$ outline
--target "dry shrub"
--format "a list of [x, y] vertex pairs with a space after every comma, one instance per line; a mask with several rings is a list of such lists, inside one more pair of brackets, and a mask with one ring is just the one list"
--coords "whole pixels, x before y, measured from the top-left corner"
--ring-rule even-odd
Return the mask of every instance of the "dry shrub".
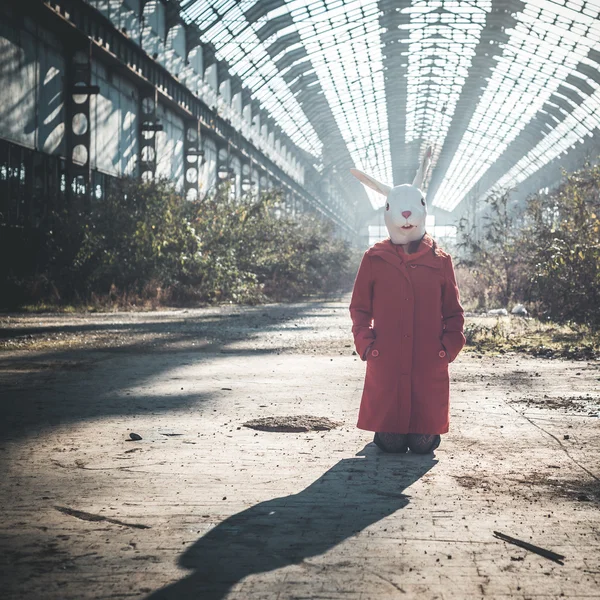
[[478, 309], [487, 308], [488, 304], [489, 289], [481, 280], [476, 277], [470, 269], [459, 264], [455, 269], [455, 274], [460, 291], [461, 303], [464, 309], [468, 311], [473, 311]]
[[600, 200], [600, 166], [588, 166], [575, 173], [566, 175], [561, 185], [548, 194], [537, 194], [529, 197], [524, 205], [517, 205], [508, 191], [490, 196], [487, 200], [485, 213], [478, 227], [464, 219], [460, 221], [458, 268], [462, 291], [467, 303], [478, 308], [507, 307], [516, 302], [526, 303], [531, 313], [543, 319], [564, 323], [572, 322], [587, 325], [596, 330], [600, 330]]
[[[0, 298], [0, 306], [13, 308], [34, 302], [52, 302], [91, 306], [105, 310], [142, 308], [150, 309], [169, 304], [180, 305], [227, 302], [255, 304], [271, 300], [289, 300], [312, 294], [333, 291], [352, 282], [359, 257], [349, 244], [337, 238], [331, 225], [305, 213], [300, 220], [281, 215], [279, 194], [271, 192], [260, 197], [232, 200], [226, 187], [210, 198], [196, 202], [185, 201], [167, 181], [144, 183], [132, 180], [121, 180], [115, 184], [102, 201], [93, 202], [90, 210], [68, 210], [53, 214], [46, 224], [45, 235], [37, 235], [37, 250], [32, 252], [30, 243], [27, 264], [8, 263], [0, 273], [10, 285], [1, 286], [6, 294]], [[5, 254], [18, 261], [19, 251], [14, 248]]]

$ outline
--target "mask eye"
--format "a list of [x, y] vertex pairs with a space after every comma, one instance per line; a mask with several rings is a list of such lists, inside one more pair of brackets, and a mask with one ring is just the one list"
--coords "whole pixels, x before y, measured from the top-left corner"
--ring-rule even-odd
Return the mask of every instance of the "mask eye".
[[385, 210], [388, 211], [389, 211], [390, 206], [389, 203], [386, 203], [386, 205]]
[[425, 206], [425, 202], [424, 198], [421, 198], [421, 202], [422, 206]]

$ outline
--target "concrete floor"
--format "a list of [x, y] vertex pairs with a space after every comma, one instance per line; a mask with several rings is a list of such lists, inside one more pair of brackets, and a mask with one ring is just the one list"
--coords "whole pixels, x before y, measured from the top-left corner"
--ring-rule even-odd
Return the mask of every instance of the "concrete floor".
[[[354, 428], [365, 366], [352, 353], [346, 298], [336, 302], [128, 314], [1, 317], [0, 402], [0, 582], [2, 599], [89, 599], [121, 598], [191, 600], [442, 598], [600, 598], [600, 370], [597, 364], [508, 355], [498, 358], [463, 353], [452, 367], [452, 423], [435, 456], [384, 455], [371, 443], [372, 435]], [[343, 424], [330, 432], [291, 433], [256, 432], [241, 425], [255, 417], [303, 414], [328, 417]], [[567, 556], [562, 565], [494, 538], [494, 529]], [[141, 435], [141, 441], [128, 441], [131, 431]]]

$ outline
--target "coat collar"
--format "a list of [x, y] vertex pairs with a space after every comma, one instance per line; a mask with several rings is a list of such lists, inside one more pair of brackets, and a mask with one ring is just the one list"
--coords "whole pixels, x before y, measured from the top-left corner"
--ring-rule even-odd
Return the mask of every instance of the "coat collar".
[[401, 247], [394, 245], [389, 238], [377, 243], [369, 249], [368, 254], [372, 256], [379, 256], [387, 262], [400, 269], [405, 265], [421, 265], [437, 269], [443, 268], [443, 254], [439, 249], [434, 253], [433, 249], [434, 241], [428, 234], [425, 234], [420, 243], [417, 251], [411, 254], [406, 254]]

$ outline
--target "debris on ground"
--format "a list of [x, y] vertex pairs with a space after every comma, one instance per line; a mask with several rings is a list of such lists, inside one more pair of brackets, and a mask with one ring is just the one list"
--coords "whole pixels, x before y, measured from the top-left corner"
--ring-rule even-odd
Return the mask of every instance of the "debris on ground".
[[531, 395], [521, 396], [510, 400], [510, 404], [523, 404], [528, 407], [532, 407], [544, 409], [560, 409], [574, 413], [579, 413], [594, 416], [593, 409], [600, 404], [600, 398], [594, 395], [582, 395], [576, 396], [564, 395], [551, 396], [547, 394], [537, 396]]
[[514, 315], [526, 317], [528, 316], [528, 312], [524, 305], [522, 304], [517, 304], [511, 309], [511, 314]]
[[333, 421], [327, 418], [304, 415], [296, 416], [267, 417], [250, 420], [242, 424], [249, 428], [263, 431], [282, 432], [297, 432], [320, 431], [325, 431], [333, 429], [341, 425], [341, 423]]
[[103, 521], [127, 527], [139, 529], [150, 529], [151, 527], [146, 525], [123, 522], [117, 519], [73, 509], [66, 507], [55, 506], [56, 510], [62, 513], [82, 520], [94, 522]]
[[501, 540], [515, 545], [530, 551], [555, 562], [562, 565], [566, 557], [557, 553], [507, 535], [497, 531], [494, 531], [494, 536]]
[[[520, 598], [597, 597], [600, 586], [600, 556], [597, 527], [600, 498], [600, 418], [590, 416], [600, 411], [600, 363], [537, 358], [514, 351], [517, 343], [559, 349], [588, 343], [580, 330], [516, 317], [488, 318], [473, 323], [470, 348], [452, 364], [452, 427], [437, 455], [385, 455], [372, 448], [372, 434], [355, 428], [366, 365], [351, 353], [347, 297], [344, 302], [252, 307], [212, 307], [160, 313], [44, 316], [44, 326], [78, 338], [82, 348], [29, 345], [14, 351], [0, 350], [0, 438], [2, 527], [3, 600], [130, 597], [266, 597], [325, 597], [338, 600], [400, 596], [455, 599], [506, 596]], [[273, 434], [243, 426], [246, 421], [279, 415], [324, 417], [342, 423], [335, 430]], [[496, 529], [568, 556], [563, 565], [489, 535]], [[72, 360], [90, 364], [86, 373], [57, 366]], [[40, 326], [29, 316], [16, 333]], [[129, 523], [143, 523], [152, 529], [130, 528]], [[244, 313], [243, 319], [230, 317], [231, 310]], [[127, 442], [134, 431], [144, 440]], [[268, 529], [268, 553], [261, 552]]]

